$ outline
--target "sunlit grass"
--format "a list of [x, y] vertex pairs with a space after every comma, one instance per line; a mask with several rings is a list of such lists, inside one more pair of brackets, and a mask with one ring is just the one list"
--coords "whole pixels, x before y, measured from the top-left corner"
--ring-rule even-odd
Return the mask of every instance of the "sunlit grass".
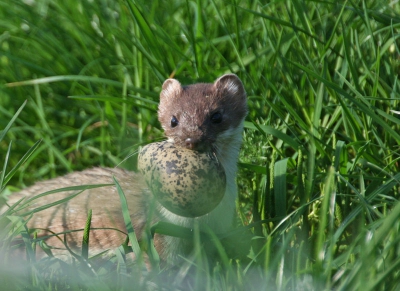
[[[218, 264], [207, 264], [203, 254], [187, 259], [198, 267], [188, 275], [186, 265], [172, 275], [171, 284], [186, 284], [185, 277], [191, 277], [191, 288], [198, 290], [260, 290], [267, 288], [274, 290], [394, 290], [399, 288], [399, 176], [400, 119], [395, 111], [399, 111], [399, 47], [400, 7], [397, 2], [362, 1], [340, 2], [288, 1], [174, 1], [34, 1], [0, 0], [0, 129], [0, 188], [4, 197], [14, 190], [37, 181], [93, 166], [120, 166], [136, 170], [136, 153], [139, 145], [160, 140], [163, 136], [156, 114], [160, 86], [165, 78], [174, 77], [184, 83], [211, 82], [224, 73], [233, 72], [241, 78], [248, 92], [249, 114], [245, 125], [244, 142], [240, 160], [238, 214], [239, 235], [246, 243], [238, 250], [247, 255], [238, 256], [225, 245], [238, 245], [237, 234], [228, 233], [220, 245], [216, 240], [221, 259]], [[144, 288], [166, 282], [155, 266], [152, 271], [128, 263], [124, 258], [128, 249], [121, 247], [110, 260], [97, 265], [93, 259], [80, 256], [75, 265], [63, 263], [49, 257], [47, 261], [31, 261], [24, 277], [1, 272], [12, 287], [34, 286], [41, 290], [69, 288], [73, 290]], [[0, 217], [2, 254], [7, 252], [12, 239], [24, 230], [24, 222], [17, 216]], [[154, 230], [173, 233], [174, 229], [159, 225]], [[26, 235], [24, 244], [28, 246], [33, 242]]]

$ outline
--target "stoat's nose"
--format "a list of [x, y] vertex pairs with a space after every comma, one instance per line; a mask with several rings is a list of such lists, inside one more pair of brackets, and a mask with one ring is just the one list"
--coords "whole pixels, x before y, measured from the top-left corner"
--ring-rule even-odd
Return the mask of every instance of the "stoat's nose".
[[196, 144], [198, 144], [198, 139], [192, 138], [188, 138], [185, 140], [185, 144], [186, 148], [193, 150], [196, 148]]
[[187, 149], [203, 152], [210, 150], [210, 145], [205, 141], [200, 138], [194, 137], [190, 137], [185, 139], [185, 146]]

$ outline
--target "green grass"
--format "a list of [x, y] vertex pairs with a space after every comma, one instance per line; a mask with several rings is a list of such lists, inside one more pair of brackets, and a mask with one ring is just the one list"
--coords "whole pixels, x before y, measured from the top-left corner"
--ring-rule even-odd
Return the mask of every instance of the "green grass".
[[[186, 84], [202, 81], [211, 82], [224, 73], [234, 72], [243, 80], [249, 97], [249, 113], [245, 127], [243, 149], [240, 158], [238, 220], [240, 226], [250, 226], [252, 242], [248, 256], [239, 260], [221, 250], [221, 264], [208, 266], [200, 255], [194, 259], [197, 265], [192, 282], [195, 290], [290, 290], [398, 290], [400, 278], [400, 207], [397, 202], [400, 190], [399, 155], [400, 134], [398, 73], [400, 68], [400, 6], [395, 2], [366, 0], [337, 2], [319, 1], [191, 1], [44, 1], [0, 0], [0, 130], [0, 188], [2, 196], [37, 181], [96, 165], [122, 167], [135, 170], [137, 146], [159, 140], [163, 135], [156, 117], [158, 96], [163, 80], [171, 76]], [[2, 272], [11, 289], [31, 286], [32, 290], [122, 290], [128, 288], [144, 289], [144, 280], [162, 284], [165, 278], [153, 271], [135, 270], [124, 264], [122, 247], [110, 261], [90, 268], [83, 259], [69, 265], [54, 261], [30, 262], [27, 276]], [[11, 227], [24, 225], [15, 215], [12, 222], [4, 216], [0, 218], [2, 251], [7, 251], [9, 240], [19, 233]], [[183, 280], [184, 265], [173, 280]]]

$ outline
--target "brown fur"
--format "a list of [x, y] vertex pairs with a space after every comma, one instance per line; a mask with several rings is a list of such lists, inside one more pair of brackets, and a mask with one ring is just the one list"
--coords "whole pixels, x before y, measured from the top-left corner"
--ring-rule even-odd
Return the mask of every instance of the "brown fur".
[[[40, 227], [39, 237], [48, 236], [51, 232], [59, 233], [71, 230], [83, 229], [87, 220], [88, 210], [92, 208], [92, 215], [91, 228], [113, 228], [117, 230], [92, 230], [90, 234], [90, 249], [93, 254], [111, 248], [115, 248], [122, 244], [127, 236], [122, 232], [126, 231], [123, 219], [120, 200], [116, 189], [113, 185], [104, 187], [85, 190], [77, 196], [65, 203], [57, 205], [34, 214], [27, 224], [29, 228]], [[105, 184], [113, 184], [112, 176], [114, 175], [121, 186], [126, 197], [133, 224], [139, 239], [146, 221], [147, 213], [149, 206], [149, 194], [145, 183], [140, 175], [120, 169], [104, 168], [93, 168], [80, 172], [76, 172], [47, 181], [39, 182], [24, 190], [11, 196], [9, 203], [11, 205], [23, 197], [29, 197], [49, 191], [66, 187], [82, 185]], [[20, 211], [24, 212], [57, 201], [80, 191], [69, 191], [47, 195], [38, 199], [29, 207]], [[81, 249], [83, 230], [67, 234], [68, 246], [73, 249]], [[63, 244], [57, 237], [52, 237], [45, 242], [54, 247], [65, 249]]]
[[[164, 83], [160, 98], [160, 102], [158, 114], [160, 123], [163, 127], [166, 136], [174, 140], [175, 144], [179, 146], [185, 146], [185, 141], [188, 137], [193, 138], [206, 145], [211, 145], [216, 142], [219, 134], [230, 128], [237, 128], [247, 114], [246, 96], [243, 86], [238, 78], [234, 75], [225, 75], [212, 84], [204, 83], [195, 84], [188, 86], [181, 86], [179, 82], [173, 79], [168, 80]], [[222, 122], [216, 125], [212, 124], [210, 118], [213, 114], [219, 112], [224, 116]], [[179, 120], [179, 125], [174, 128], [169, 127], [173, 115]]]

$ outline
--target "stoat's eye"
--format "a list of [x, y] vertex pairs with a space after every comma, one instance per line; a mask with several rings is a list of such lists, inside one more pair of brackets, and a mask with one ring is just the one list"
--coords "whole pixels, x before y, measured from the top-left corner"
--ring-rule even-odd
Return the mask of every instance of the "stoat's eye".
[[222, 119], [222, 114], [219, 112], [214, 112], [216, 113], [212, 114], [211, 118], [211, 122], [214, 124], [218, 124], [221, 123], [223, 118]]
[[174, 116], [172, 116], [171, 121], [171, 126], [172, 128], [176, 127], [179, 123], [178, 119]]

